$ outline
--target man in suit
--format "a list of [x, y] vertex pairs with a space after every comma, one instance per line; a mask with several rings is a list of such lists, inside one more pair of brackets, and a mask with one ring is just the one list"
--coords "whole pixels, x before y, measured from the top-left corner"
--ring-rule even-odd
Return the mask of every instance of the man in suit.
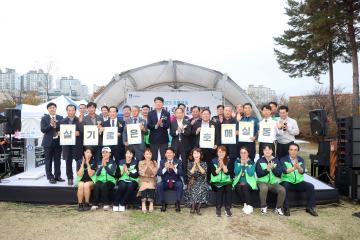
[[105, 105], [101, 107], [101, 113], [103, 120], [103, 122], [106, 122], [109, 118], [109, 107]]
[[118, 117], [118, 108], [114, 106], [110, 106], [112, 107], [109, 107], [109, 118], [106, 122], [105, 120], [103, 127], [117, 127], [118, 129], [118, 143], [117, 145], [109, 146], [111, 150], [112, 156], [115, 160], [117, 164], [122, 160], [125, 158], [125, 148], [123, 142], [123, 131], [126, 124], [124, 121], [119, 118]]
[[161, 182], [158, 183], [156, 188], [157, 190], [158, 198], [162, 205], [161, 209], [162, 213], [166, 211], [167, 205], [164, 198], [165, 192], [167, 190], [172, 190], [176, 191], [176, 201], [175, 208], [177, 213], [181, 211], [180, 207], [180, 203], [183, 193], [183, 184], [181, 180], [181, 176], [183, 175], [183, 170], [180, 162], [176, 157], [175, 159], [175, 154], [174, 150], [170, 147], [168, 147], [165, 152], [166, 159], [161, 160], [157, 175], [161, 177]]
[[76, 138], [76, 144], [74, 145], [66, 145], [62, 147], [63, 153], [63, 158], [66, 162], [66, 173], [68, 181], [69, 186], [73, 185], [73, 171], [72, 164], [74, 159], [77, 163], [82, 157], [83, 136], [80, 133], [80, 125], [79, 118], [75, 116], [76, 112], [76, 106], [72, 104], [69, 104], [66, 108], [67, 113], [67, 117], [61, 120], [59, 124], [69, 124], [74, 125], [76, 126], [76, 130], [75, 134]]
[[[196, 106], [192, 106], [194, 107], [191, 107], [191, 119], [190, 117], [189, 122], [191, 126], [192, 129], [194, 125], [198, 120], [199, 120], [201, 116], [200, 115], [200, 107]], [[193, 147], [195, 145], [195, 141], [196, 135], [193, 134], [193, 132], [191, 132], [190, 137], [190, 145]]]
[[221, 124], [223, 120], [224, 106], [225, 105], [221, 105], [221, 104], [217, 106], [217, 115], [213, 117], [212, 118], [211, 120], [215, 123], [219, 123]]
[[129, 105], [125, 105], [122, 110], [123, 112], [123, 120], [125, 123], [129, 123], [131, 115], [131, 107]]
[[[195, 147], [200, 147], [200, 132], [202, 128], [215, 128], [215, 144], [213, 148], [212, 149], [208, 148], [201, 148], [203, 152], [204, 156], [204, 160], [207, 164], [207, 168], [209, 169], [213, 166], [212, 161], [213, 159], [216, 155], [215, 150], [220, 143], [220, 136], [219, 125], [215, 123], [210, 120], [211, 115], [211, 111], [208, 109], [204, 109], [201, 114], [201, 118], [195, 122], [195, 123], [192, 128], [192, 132], [195, 137]], [[211, 171], [207, 171], [207, 181], [210, 182], [210, 177]]]
[[[171, 146], [173, 150], [174, 148], [175, 153], [175, 157], [179, 159], [181, 157], [182, 164], [183, 170], [187, 170], [188, 155], [190, 152], [192, 146], [190, 144], [190, 140], [191, 128], [190, 123], [186, 120], [184, 118], [184, 111], [183, 109], [178, 107], [175, 111], [175, 120], [171, 122], [170, 130], [170, 134], [172, 137]], [[187, 183], [187, 176], [184, 176], [184, 181], [186, 185]]]
[[[61, 116], [56, 114], [57, 105], [51, 102], [47, 105], [47, 109], [49, 114], [44, 115], [41, 120], [41, 130], [44, 134], [42, 142], [42, 146], [44, 147], [45, 159], [45, 166], [46, 174], [47, 178], [51, 184], [55, 184], [57, 180], [58, 182], [64, 182], [65, 180], [61, 178], [61, 172], [60, 168], [61, 164], [61, 152], [62, 148], [61, 148], [58, 135], [58, 131], [60, 131], [60, 121], [64, 118]], [[54, 175], [52, 172], [52, 164], [54, 161]]]
[[155, 109], [149, 112], [148, 119], [148, 127], [150, 130], [150, 146], [154, 160], [158, 160], [158, 151], [160, 151], [161, 160], [165, 158], [165, 150], [168, 146], [169, 138], [168, 133], [168, 129], [170, 126], [170, 113], [163, 108], [164, 100], [162, 97], [156, 97], [154, 100], [155, 105]]
[[124, 138], [123, 136], [124, 145], [135, 152], [135, 156], [138, 161], [139, 161], [143, 160], [145, 148], [144, 137], [145, 132], [147, 131], [146, 120], [145, 120], [139, 116], [140, 111], [140, 107], [138, 106], [133, 106], [131, 112], [132, 112], [132, 116], [130, 119], [128, 124], [140, 124], [141, 136], [141, 140], [143, 141], [139, 144], [129, 144], [128, 141], [127, 127], [125, 126], [123, 133]]
[[83, 126], [88, 125], [95, 125], [98, 127], [99, 131], [99, 142], [97, 146], [91, 146], [94, 148], [95, 156], [96, 157], [94, 157], [97, 162], [99, 161], [101, 157], [102, 141], [103, 121], [102, 117], [96, 114], [96, 112], [97, 104], [93, 102], [89, 102], [87, 105], [87, 109], [88, 113], [86, 116], [84, 116], [82, 123], [82, 133], [85, 134]]

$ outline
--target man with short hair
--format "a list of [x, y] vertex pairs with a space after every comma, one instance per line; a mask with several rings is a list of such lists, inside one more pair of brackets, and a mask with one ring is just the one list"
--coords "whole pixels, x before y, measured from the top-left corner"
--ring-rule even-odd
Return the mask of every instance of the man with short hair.
[[79, 107], [79, 117], [78, 117], [80, 124], [83, 120], [84, 116], [88, 115], [87, 114], [87, 109], [85, 104], [80, 104]]
[[[148, 119], [148, 114], [150, 110], [150, 106], [146, 104], [141, 107], [141, 112], [142, 118], [145, 120], [146, 124], [145, 124], [147, 127]], [[144, 140], [145, 146], [150, 148], [150, 138], [149, 140], [150, 134], [150, 129], [147, 128], [147, 130], [144, 134]]]
[[169, 141], [168, 130], [170, 126], [170, 113], [163, 108], [164, 100], [162, 97], [155, 97], [154, 99], [155, 109], [149, 112], [148, 119], [148, 127], [150, 130], [150, 146], [154, 160], [158, 161], [158, 152], [160, 151], [161, 160], [165, 158], [165, 150], [168, 146]]
[[68, 104], [66, 108], [67, 113], [67, 117], [61, 120], [59, 124], [75, 125], [75, 129], [76, 129], [75, 133], [76, 139], [75, 145], [66, 145], [62, 146], [63, 153], [62, 151], [63, 158], [66, 162], [66, 173], [68, 181], [69, 186], [73, 185], [73, 170], [72, 165], [73, 161], [77, 162], [82, 159], [83, 150], [82, 152], [83, 142], [83, 137], [80, 132], [81, 125], [77, 116], [76, 118], [76, 106], [72, 104]]
[[289, 197], [288, 196], [290, 191], [301, 192], [306, 192], [307, 203], [306, 212], [313, 216], [318, 216], [318, 215], [315, 209], [316, 202], [315, 201], [315, 194], [314, 185], [304, 180], [305, 167], [305, 163], [304, 159], [297, 155], [300, 149], [299, 144], [291, 143], [289, 147], [288, 155], [284, 157], [280, 160], [282, 167], [281, 184], [286, 190], [284, 205], [284, 213], [286, 216], [290, 216], [289, 204], [288, 201]]
[[105, 105], [101, 107], [102, 117], [103, 118], [103, 122], [106, 122], [109, 118], [109, 107]]
[[123, 120], [125, 123], [129, 123], [131, 119], [130, 120], [131, 116], [131, 107], [128, 105], [124, 105], [122, 111], [123, 109]]
[[212, 122], [216, 123], [221, 124], [223, 120], [224, 107], [225, 106], [221, 104], [217, 106], [217, 116], [212, 117]]
[[157, 190], [158, 198], [162, 205], [161, 212], [165, 212], [167, 207], [167, 203], [165, 201], [165, 191], [172, 190], [176, 191], [176, 202], [175, 206], [176, 212], [180, 212], [180, 202], [182, 198], [183, 192], [183, 184], [181, 180], [181, 176], [183, 176], [183, 171], [181, 163], [176, 157], [175, 159], [175, 152], [171, 147], [167, 147], [165, 151], [165, 157], [167, 158], [161, 160], [157, 175], [161, 177], [161, 182], [157, 183]]
[[276, 102], [272, 101], [271, 103], [270, 101], [268, 105], [271, 107], [271, 117], [274, 119], [272, 120], [278, 121], [280, 117], [278, 110], [278, 104]]
[[279, 109], [280, 118], [278, 122], [278, 126], [282, 129], [282, 134], [277, 135], [277, 145], [276, 156], [280, 159], [288, 154], [289, 145], [295, 142], [295, 136], [299, 134], [299, 128], [296, 120], [291, 118], [287, 115], [289, 110], [287, 106], [280, 106]]
[[[43, 116], [40, 123], [41, 127], [41, 132], [44, 133], [42, 144], [44, 148], [45, 158], [45, 164], [46, 176], [50, 183], [54, 185], [57, 181], [60, 182], [64, 182], [65, 180], [61, 178], [61, 172], [60, 168], [61, 164], [61, 154], [62, 148], [60, 144], [58, 133], [60, 130], [60, 121], [64, 118], [61, 116], [56, 114], [57, 106], [55, 103], [51, 102], [47, 104], [47, 109], [49, 113]], [[54, 175], [52, 172], [52, 164], [54, 161]]]

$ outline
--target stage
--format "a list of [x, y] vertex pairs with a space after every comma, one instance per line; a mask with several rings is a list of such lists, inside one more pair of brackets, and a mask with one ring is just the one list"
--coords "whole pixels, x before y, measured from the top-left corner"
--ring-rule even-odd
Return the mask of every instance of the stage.
[[[73, 186], [68, 186], [67, 181], [54, 184], [50, 184], [48, 180], [46, 179], [44, 166], [40, 166], [23, 173], [18, 174], [2, 180], [0, 184], [0, 201], [19, 202], [46, 204], [77, 204], [76, 193], [76, 188]], [[317, 205], [335, 203], [339, 202], [339, 195], [338, 190], [308, 175], [305, 175], [305, 180], [314, 184], [316, 193], [316, 199]], [[297, 194], [290, 192], [290, 206], [305, 206], [305, 194]], [[170, 203], [174, 202], [174, 192], [168, 191], [166, 195], [167, 201]], [[252, 195], [255, 206], [259, 206], [259, 202], [258, 191], [254, 191]], [[61, 173], [63, 179], [66, 179], [65, 161], [62, 161]], [[275, 201], [275, 195], [269, 194], [268, 199], [269, 197], [270, 207]], [[240, 204], [240, 201], [234, 193], [233, 196], [233, 204]], [[210, 204], [214, 204], [214, 194], [210, 194]], [[74, 178], [76, 180], [75, 161], [73, 165], [74, 173]]]

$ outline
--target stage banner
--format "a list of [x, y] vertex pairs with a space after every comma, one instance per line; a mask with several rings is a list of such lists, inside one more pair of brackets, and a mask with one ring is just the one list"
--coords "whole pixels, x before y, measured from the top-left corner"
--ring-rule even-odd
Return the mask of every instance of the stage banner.
[[272, 143], [275, 141], [276, 135], [275, 131], [276, 123], [274, 122], [267, 122], [261, 121], [259, 125], [259, 134], [258, 141], [264, 143]]
[[236, 138], [236, 124], [221, 124], [221, 143], [224, 144], [236, 144], [237, 139]]
[[215, 128], [201, 128], [200, 132], [200, 136], [199, 143], [200, 148], [211, 148], [211, 150], [214, 146], [215, 140]]
[[140, 124], [127, 124], [126, 126], [127, 130], [127, 134], [128, 144], [130, 145], [137, 144], [141, 144], [142, 142], [142, 136], [140, 126]]
[[[127, 96], [126, 105], [134, 106], [135, 105], [141, 106], [145, 104], [153, 103], [153, 99], [158, 96], [162, 96], [164, 99], [164, 108], [171, 113], [173, 113], [179, 103], [184, 103], [186, 106], [185, 115], [191, 116], [191, 106], [197, 105], [201, 108], [207, 108], [211, 110], [211, 112], [216, 113], [216, 109], [217, 105], [222, 104], [222, 93], [215, 91], [200, 91], [178, 92], [169, 92], [147, 91], [128, 91]], [[153, 108], [151, 105], [151, 111]]]
[[75, 137], [76, 130], [76, 126], [72, 124], [60, 124], [60, 145], [75, 145], [76, 143], [76, 135]]
[[84, 125], [84, 138], [83, 145], [86, 146], [97, 146], [99, 141], [99, 133], [97, 125]]
[[118, 143], [118, 127], [105, 127], [103, 133], [103, 145], [106, 146], [117, 145]]
[[239, 121], [239, 136], [238, 141], [241, 142], [254, 142], [249, 138], [254, 137], [254, 121], [248, 122]]

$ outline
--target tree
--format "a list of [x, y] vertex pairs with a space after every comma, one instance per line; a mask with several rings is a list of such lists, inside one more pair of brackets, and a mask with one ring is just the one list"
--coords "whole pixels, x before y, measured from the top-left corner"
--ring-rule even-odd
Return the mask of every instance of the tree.
[[38, 93], [36, 91], [33, 91], [25, 93], [23, 98], [22, 101], [23, 104], [38, 105], [42, 103], [42, 101], [41, 97], [39, 97]]
[[274, 49], [280, 68], [291, 77], [301, 77], [305, 76], [312, 77], [320, 84], [320, 75], [328, 72], [329, 76], [329, 94], [332, 105], [334, 119], [337, 120], [337, 114], [334, 95], [334, 85], [333, 64], [338, 60], [348, 62], [349, 58], [346, 52], [347, 48], [345, 41], [343, 39], [343, 32], [341, 32], [337, 24], [337, 13], [334, 5], [334, 1], [328, 0], [308, 0], [304, 2], [300, 2], [293, 0], [288, 0], [288, 6], [285, 13], [289, 16], [288, 24], [291, 28], [285, 31], [284, 34], [279, 37], [274, 38], [276, 44], [287, 49], [286, 53], [279, 50]]

